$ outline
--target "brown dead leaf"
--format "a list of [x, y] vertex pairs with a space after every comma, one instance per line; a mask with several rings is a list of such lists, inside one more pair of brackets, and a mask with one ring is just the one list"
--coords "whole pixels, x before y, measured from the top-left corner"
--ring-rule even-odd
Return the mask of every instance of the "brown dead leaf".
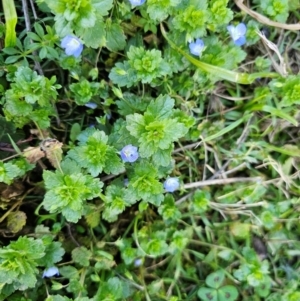
[[30, 129], [30, 133], [33, 135], [37, 136], [38, 139], [41, 140], [45, 139], [45, 137], [49, 137], [49, 132], [46, 130]]
[[45, 157], [45, 153], [41, 150], [39, 146], [37, 147], [29, 147], [25, 149], [24, 150], [23, 154], [25, 158], [26, 158], [29, 163], [35, 163], [42, 158]]
[[24, 192], [24, 185], [21, 183], [23, 182], [14, 182], [10, 185], [3, 184], [7, 186], [2, 188], [4, 189], [1, 189], [1, 200], [7, 202], [8, 202], [12, 199], [20, 195]]
[[47, 138], [42, 141], [40, 145], [40, 149], [42, 149], [45, 153], [47, 158], [54, 167], [57, 168], [59, 167], [59, 164], [62, 159], [62, 149], [63, 143], [59, 142], [57, 139]]

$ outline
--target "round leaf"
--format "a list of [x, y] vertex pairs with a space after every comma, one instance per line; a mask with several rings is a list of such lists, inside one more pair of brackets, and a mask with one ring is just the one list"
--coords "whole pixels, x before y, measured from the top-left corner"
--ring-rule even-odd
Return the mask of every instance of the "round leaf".
[[238, 296], [238, 292], [236, 288], [234, 286], [230, 285], [228, 285], [221, 287], [218, 291], [218, 301], [234, 301], [236, 300]]
[[198, 291], [198, 293], [197, 293], [199, 298], [204, 301], [218, 301], [218, 294], [217, 290], [210, 288], [205, 287], [201, 287]]

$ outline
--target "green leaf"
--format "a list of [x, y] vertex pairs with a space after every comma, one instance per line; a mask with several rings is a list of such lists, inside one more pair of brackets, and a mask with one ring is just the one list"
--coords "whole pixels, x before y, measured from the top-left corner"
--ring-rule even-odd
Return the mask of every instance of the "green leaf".
[[272, 229], [275, 225], [275, 218], [276, 218], [272, 212], [266, 210], [262, 212], [260, 216], [260, 219], [263, 224], [265, 228], [270, 229]]
[[[103, 183], [89, 175], [85, 175], [79, 172], [70, 174], [66, 174], [62, 175], [58, 170], [55, 173], [47, 171], [43, 175], [46, 187], [48, 190], [45, 195], [43, 206], [51, 213], [57, 213], [61, 212], [66, 217], [68, 221], [77, 222], [83, 213], [86, 200], [94, 198], [100, 195]], [[62, 168], [70, 163], [76, 166], [76, 162], [71, 163], [71, 160], [67, 159], [63, 165], [62, 163]]]
[[2, 0], [3, 8], [4, 13], [6, 30], [5, 39], [5, 47], [12, 47], [16, 45], [16, 33], [15, 29], [17, 22], [17, 16], [14, 1], [10, 0]]
[[200, 190], [196, 190], [194, 195], [192, 203], [190, 205], [190, 210], [198, 214], [202, 214], [202, 213], [206, 212], [209, 207], [209, 203], [211, 198], [210, 194], [208, 191]]
[[70, 279], [74, 278], [77, 279], [79, 278], [79, 272], [75, 267], [71, 266], [62, 266], [59, 271], [62, 276], [67, 278]]
[[153, 165], [146, 161], [140, 161], [139, 163], [135, 164], [134, 173], [129, 179], [128, 189], [125, 196], [127, 200], [134, 199], [143, 199], [148, 202], [150, 201], [155, 203], [159, 203], [164, 199], [162, 194], [163, 190], [163, 185], [159, 182], [158, 177], [158, 173], [156, 169]]
[[155, 101], [151, 101], [147, 109], [145, 116], [149, 117], [152, 116], [159, 120], [166, 119], [171, 116], [173, 107], [174, 107], [174, 99], [173, 99], [167, 95], [159, 95], [157, 99]]
[[142, 98], [134, 94], [126, 92], [127, 93], [123, 93], [123, 97], [122, 100], [116, 101], [116, 105], [117, 105], [119, 110], [118, 110], [121, 115], [125, 116], [136, 113], [143, 112], [146, 110], [148, 104], [145, 100], [145, 98]]
[[230, 225], [230, 230], [233, 235], [237, 238], [245, 239], [249, 238], [251, 231], [251, 224], [247, 223], [235, 222]]
[[147, 243], [146, 248], [145, 250], [147, 254], [151, 254], [151, 256], [156, 257], [161, 256], [165, 254], [169, 251], [169, 247], [167, 243], [163, 240], [155, 239], [149, 239], [151, 240]]
[[220, 27], [223, 25], [227, 25], [233, 18], [233, 14], [232, 10], [226, 7], [228, 4], [228, 0], [217, 0], [215, 1], [209, 1], [209, 12], [210, 12], [208, 21], [208, 28], [213, 31], [214, 31], [218, 28], [216, 27]]
[[235, 301], [238, 297], [238, 291], [235, 286], [229, 285], [227, 285], [220, 288], [219, 287], [218, 294], [218, 300], [221, 301]]
[[112, 81], [115, 84], [121, 87], [125, 86], [130, 87], [134, 85], [138, 80], [137, 79], [137, 75], [135, 70], [131, 68], [130, 64], [126, 61], [123, 63], [118, 62], [114, 65], [116, 66], [112, 68], [110, 72], [109, 77]]
[[78, 105], [83, 105], [90, 101], [93, 96], [97, 94], [100, 84], [98, 83], [91, 82], [85, 79], [83, 79], [79, 81], [81, 82], [75, 83], [70, 85], [70, 90], [74, 93], [75, 97], [75, 100]]
[[103, 19], [98, 18], [92, 28], [85, 28], [87, 29], [82, 28], [78, 30], [78, 33], [81, 37], [87, 47], [90, 47], [96, 49], [105, 46], [106, 42], [106, 38], [105, 23], [101, 20]]
[[44, 252], [45, 248], [42, 241], [43, 240], [24, 237], [19, 237], [17, 241], [12, 242], [7, 246], [0, 249], [0, 284], [13, 284], [15, 290], [19, 289], [24, 290], [30, 287], [34, 287], [37, 281], [36, 276], [38, 272], [37, 267], [36, 269], [37, 264], [36, 260], [43, 257], [45, 254]]
[[114, 278], [110, 278], [107, 282], [101, 283], [103, 284], [99, 286], [99, 289], [95, 297], [95, 301], [112, 301], [120, 299], [128, 298], [131, 294], [131, 291], [129, 283], [125, 281], [123, 281], [116, 277], [112, 277]]
[[183, 32], [188, 31], [190, 38], [197, 38], [206, 35], [206, 29], [207, 25], [206, 24], [209, 18], [209, 14], [207, 8], [207, 1], [202, 1], [198, 3], [197, 7], [193, 5], [186, 7], [177, 14], [175, 16], [172, 22], [174, 26], [178, 31]]
[[103, 16], [109, 15], [108, 14], [109, 10], [112, 8], [113, 4], [113, 0], [92, 0], [92, 4], [94, 9], [100, 14]]
[[[155, 158], [155, 162], [167, 167], [170, 162], [169, 157], [173, 143], [186, 134], [188, 130], [184, 124], [178, 122], [175, 118], [171, 118], [172, 114], [172, 108], [175, 101], [167, 96], [159, 96], [156, 100], [152, 101], [148, 107], [144, 115], [137, 114], [129, 115], [126, 119], [127, 123], [126, 127], [130, 134], [138, 139], [140, 146], [139, 152], [142, 158], [147, 158], [159, 151]], [[166, 150], [166, 153], [161, 152], [161, 150]]]
[[62, 258], [65, 252], [61, 245], [62, 245], [61, 242], [56, 242], [52, 240], [54, 239], [52, 235], [43, 235], [41, 238], [44, 244], [45, 248], [45, 254], [42, 258], [37, 261], [39, 265], [44, 266], [48, 268], [52, 267], [56, 263], [62, 260]]
[[7, 184], [11, 184], [14, 178], [16, 178], [23, 174], [22, 170], [16, 165], [10, 162], [6, 163], [0, 162], [0, 182], [6, 183]]
[[114, 51], [122, 50], [125, 48], [126, 44], [126, 38], [123, 32], [122, 28], [119, 24], [115, 23], [109, 24], [108, 22], [106, 29], [106, 46], [109, 50]]
[[197, 294], [200, 299], [204, 301], [219, 301], [218, 298], [217, 290], [210, 288], [202, 287], [198, 290]]
[[225, 275], [223, 271], [221, 270], [219, 270], [215, 272], [208, 275], [205, 281], [208, 286], [212, 288], [217, 289], [221, 286], [225, 278]]
[[105, 208], [102, 214], [103, 219], [108, 220], [106, 221], [112, 222], [117, 220], [119, 214], [123, 212], [127, 206], [131, 205], [131, 203], [126, 202], [125, 195], [125, 189], [115, 185], [111, 185], [106, 189], [105, 200]]
[[80, 133], [81, 131], [81, 127], [79, 123], [73, 123], [71, 129], [70, 133], [70, 137], [71, 141], [75, 142], [76, 141], [77, 137]]
[[172, 222], [175, 222], [181, 218], [181, 213], [180, 211], [175, 205], [174, 199], [171, 194], [167, 194], [165, 197], [163, 204], [160, 206], [159, 206], [158, 210], [159, 214], [163, 217], [164, 221], [168, 224]]
[[31, 121], [36, 122], [41, 128], [45, 128], [49, 127], [50, 121], [49, 115], [50, 116], [54, 114], [53, 102], [57, 99], [57, 90], [60, 86], [54, 84], [56, 80], [54, 76], [50, 79], [39, 75], [28, 67], [20, 66], [17, 71], [16, 70], [14, 81], [11, 85], [11, 89], [7, 89], [5, 95], [4, 111], [7, 119], [9, 120], [13, 120], [18, 127], [21, 127]]
[[68, 152], [68, 156], [74, 160], [82, 167], [87, 168], [91, 175], [95, 177], [99, 175], [103, 170], [107, 173], [111, 173], [116, 174], [121, 173], [124, 169], [124, 165], [117, 153], [118, 152], [114, 147], [107, 145], [108, 138], [103, 131], [98, 130], [89, 128], [78, 136], [79, 146]]
[[88, 267], [90, 264], [90, 260], [92, 256], [91, 250], [90, 252], [86, 247], [76, 247], [72, 252], [72, 258], [74, 261], [75, 262], [83, 266]]
[[192, 235], [192, 232], [188, 229], [184, 230], [178, 230], [174, 232], [172, 237], [172, 241], [169, 248], [169, 252], [172, 254], [177, 254], [178, 252], [182, 252], [186, 247], [187, 246]]
[[160, 1], [154, 0], [151, 0], [147, 1], [147, 13], [149, 14], [150, 18], [159, 22], [160, 22], [167, 18], [170, 12], [173, 5], [170, 4], [174, 3], [174, 1], [166, 0], [158, 0]]
[[89, 227], [94, 228], [98, 226], [100, 222], [100, 210], [96, 207], [93, 205], [90, 204], [85, 207], [85, 217], [86, 221], [89, 226]]
[[159, 78], [171, 73], [171, 69], [168, 63], [162, 58], [161, 51], [154, 49], [150, 50], [146, 50], [142, 47], [137, 47], [131, 46], [127, 54], [129, 60], [127, 61], [136, 74], [137, 80], [143, 83], [150, 83], [154, 81], [154, 79]]
[[265, 0], [267, 1], [258, 2], [259, 5], [263, 12], [272, 19], [281, 23], [285, 23], [287, 20], [289, 13], [289, 1], [287, 0], [277, 1], [279, 0]]
[[47, 301], [73, 301], [67, 297], [64, 297], [60, 295], [50, 295], [44, 300]]

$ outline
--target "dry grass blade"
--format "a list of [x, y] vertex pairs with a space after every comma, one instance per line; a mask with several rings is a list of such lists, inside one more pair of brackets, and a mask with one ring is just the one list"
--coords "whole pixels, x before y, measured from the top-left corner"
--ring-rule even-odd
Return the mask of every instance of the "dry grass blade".
[[300, 24], [288, 24], [276, 22], [271, 20], [263, 15], [260, 14], [254, 11], [249, 8], [244, 4], [243, 3], [244, 0], [235, 0], [236, 5], [243, 11], [255, 19], [259, 22], [266, 25], [280, 28], [294, 31], [299, 30], [300, 30]]

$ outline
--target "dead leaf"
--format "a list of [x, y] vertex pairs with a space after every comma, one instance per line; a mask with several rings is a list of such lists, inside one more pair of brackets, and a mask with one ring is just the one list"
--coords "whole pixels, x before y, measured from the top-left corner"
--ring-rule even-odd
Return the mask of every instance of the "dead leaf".
[[63, 143], [59, 142], [57, 139], [47, 138], [42, 141], [40, 145], [41, 150], [42, 150], [45, 152], [46, 156], [50, 162], [55, 168], [59, 168], [59, 163], [61, 162], [62, 158], [62, 149]]
[[16, 233], [20, 231], [24, 226], [26, 223], [27, 216], [26, 215], [23, 211], [17, 211], [9, 214], [7, 218], [7, 227], [12, 233]]
[[14, 182], [10, 185], [9, 185], [4, 184], [7, 186], [2, 188], [4, 189], [1, 189], [1, 200], [4, 201], [9, 202], [9, 201], [17, 196], [21, 195], [24, 191], [24, 185], [20, 182], [16, 182], [18, 181]]
[[30, 133], [33, 135], [37, 136], [38, 139], [41, 140], [45, 139], [45, 137], [49, 137], [49, 131], [45, 130], [31, 129], [30, 128]]
[[27, 160], [30, 163], [35, 163], [42, 158], [45, 157], [45, 153], [39, 148], [41, 147], [29, 147], [25, 149], [24, 150], [23, 155]]

